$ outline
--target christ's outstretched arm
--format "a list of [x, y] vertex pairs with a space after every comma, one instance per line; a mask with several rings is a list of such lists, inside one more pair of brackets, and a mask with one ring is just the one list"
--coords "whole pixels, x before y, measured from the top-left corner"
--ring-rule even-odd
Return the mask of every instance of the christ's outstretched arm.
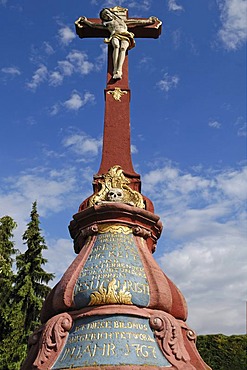
[[103, 29], [106, 27], [101, 23], [102, 24], [98, 23], [95, 23], [88, 20], [85, 16], [81, 16], [81, 18], [80, 16], [76, 22], [75, 22], [78, 27], [81, 28], [84, 26], [82, 25], [86, 25], [93, 28], [98, 28]]
[[146, 20], [142, 19], [144, 20], [138, 19], [140, 20], [136, 19], [126, 19], [125, 22], [127, 25], [141, 26], [144, 26], [153, 24], [157, 21], [159, 21], [160, 22], [158, 18], [153, 16], [150, 17]]

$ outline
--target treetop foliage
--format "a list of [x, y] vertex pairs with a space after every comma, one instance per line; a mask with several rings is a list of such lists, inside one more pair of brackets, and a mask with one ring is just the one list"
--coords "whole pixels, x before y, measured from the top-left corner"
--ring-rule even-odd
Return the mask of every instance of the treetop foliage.
[[221, 334], [214, 335], [210, 335], [198, 336], [197, 347], [204, 361], [214, 370], [245, 370], [247, 363], [247, 335], [236, 335], [228, 336]]
[[12, 231], [16, 227], [16, 223], [8, 216], [3, 217], [0, 221], [0, 255], [8, 266], [8, 277], [4, 280], [9, 293], [8, 295], [4, 289], [3, 294], [5, 297], [5, 306], [0, 301], [0, 312], [3, 325], [0, 336], [0, 369], [5, 370], [18, 370], [26, 356], [27, 352], [27, 348], [28, 338], [40, 323], [39, 317], [43, 302], [51, 288], [47, 285], [54, 277], [54, 275], [45, 271], [43, 267], [47, 261], [43, 256], [43, 250], [47, 249], [45, 240], [41, 234], [39, 216], [37, 210], [37, 202], [33, 202], [30, 218], [30, 222], [27, 224], [27, 228], [23, 235], [23, 241], [27, 248], [25, 252], [16, 256], [16, 273], [14, 274], [12, 270], [12, 266], [13, 260], [12, 255], [16, 253], [13, 242], [10, 240], [13, 236]]

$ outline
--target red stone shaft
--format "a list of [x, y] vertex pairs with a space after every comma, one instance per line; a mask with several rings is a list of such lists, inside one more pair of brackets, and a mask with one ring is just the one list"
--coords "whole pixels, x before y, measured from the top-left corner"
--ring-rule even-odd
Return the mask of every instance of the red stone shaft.
[[[133, 188], [140, 191], [140, 176], [134, 170], [132, 162], [131, 153], [130, 126], [130, 95], [128, 71], [128, 53], [127, 51], [123, 67], [123, 76], [121, 80], [116, 80], [112, 78], [113, 68], [112, 52], [113, 50], [110, 44], [108, 48], [107, 85], [105, 91], [105, 107], [104, 126], [103, 145], [101, 165], [96, 177], [108, 172], [109, 168], [115, 165], [121, 165], [125, 175], [130, 178]], [[130, 32], [134, 33], [135, 38], [158, 38], [161, 32], [161, 28], [158, 21], [153, 24], [144, 27], [129, 25], [128, 28]], [[86, 25], [81, 28], [76, 25], [76, 32], [80, 38], [103, 37], [109, 37], [108, 30], [89, 27]], [[114, 99], [112, 94], [116, 88], [120, 88], [123, 93], [119, 100]], [[97, 24], [101, 23], [101, 19], [91, 18], [88, 20]]]
[[[123, 67], [123, 78], [120, 80], [116, 80], [112, 79], [112, 47], [108, 46], [108, 61], [107, 82], [107, 86], [105, 90], [105, 105], [104, 128], [103, 142], [102, 159], [98, 175], [105, 174], [113, 165], [120, 165], [124, 171], [125, 174], [134, 177], [138, 176], [135, 172], [132, 164], [131, 153], [130, 126], [130, 91], [128, 83], [128, 55], [126, 55]], [[117, 101], [113, 95], [115, 88], [121, 89], [122, 95]]]

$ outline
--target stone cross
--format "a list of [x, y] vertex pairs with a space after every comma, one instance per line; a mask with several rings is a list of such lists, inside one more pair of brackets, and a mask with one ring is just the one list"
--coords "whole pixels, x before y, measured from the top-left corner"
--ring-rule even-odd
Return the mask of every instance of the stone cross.
[[76, 28], [76, 32], [80, 38], [103, 37], [108, 46], [107, 85], [105, 91], [105, 106], [104, 129], [102, 160], [98, 174], [99, 176], [107, 172], [113, 165], [121, 165], [126, 176], [133, 178], [133, 182], [138, 182], [139, 175], [134, 172], [131, 157], [130, 132], [130, 93], [128, 77], [128, 50], [132, 49], [135, 45], [135, 38], [158, 38], [161, 32], [161, 21], [154, 17], [138, 19], [136, 18], [128, 18], [128, 9], [117, 6], [113, 8], [104, 8], [100, 13], [100, 19], [81, 17], [75, 22]]

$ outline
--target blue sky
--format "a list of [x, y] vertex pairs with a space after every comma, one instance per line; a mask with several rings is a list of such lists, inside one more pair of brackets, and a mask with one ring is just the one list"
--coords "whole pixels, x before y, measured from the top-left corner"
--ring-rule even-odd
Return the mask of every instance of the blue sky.
[[19, 225], [15, 235], [16, 247], [24, 251], [21, 238], [29, 218], [32, 202], [37, 200], [43, 234], [49, 247], [46, 256], [49, 260], [46, 269], [56, 273], [56, 280], [60, 278], [75, 256], [67, 227], [78, 206], [92, 191], [92, 179], [100, 165], [104, 109], [103, 91], [106, 79], [106, 49], [102, 39], [80, 39], [75, 35], [74, 22], [79, 16], [96, 17], [103, 6], [120, 5], [129, 8], [129, 16], [147, 17], [154, 15], [163, 20], [163, 33], [159, 39], [137, 40], [136, 46], [129, 54], [129, 75], [132, 94], [131, 111], [132, 154], [135, 170], [142, 175], [142, 192], [153, 200], [156, 212], [160, 216], [165, 227], [155, 255], [166, 274], [181, 288], [189, 307], [189, 325], [199, 333], [213, 333], [236, 334], [245, 332], [246, 231], [246, 145], [245, 44], [247, 35], [246, 14], [247, 1], [241, 0], [192, 0], [96, 1], [66, 1], [0, 0], [1, 35], [0, 40], [2, 53], [0, 62], [1, 126], [0, 144], [1, 150], [0, 215], [11, 215]]

